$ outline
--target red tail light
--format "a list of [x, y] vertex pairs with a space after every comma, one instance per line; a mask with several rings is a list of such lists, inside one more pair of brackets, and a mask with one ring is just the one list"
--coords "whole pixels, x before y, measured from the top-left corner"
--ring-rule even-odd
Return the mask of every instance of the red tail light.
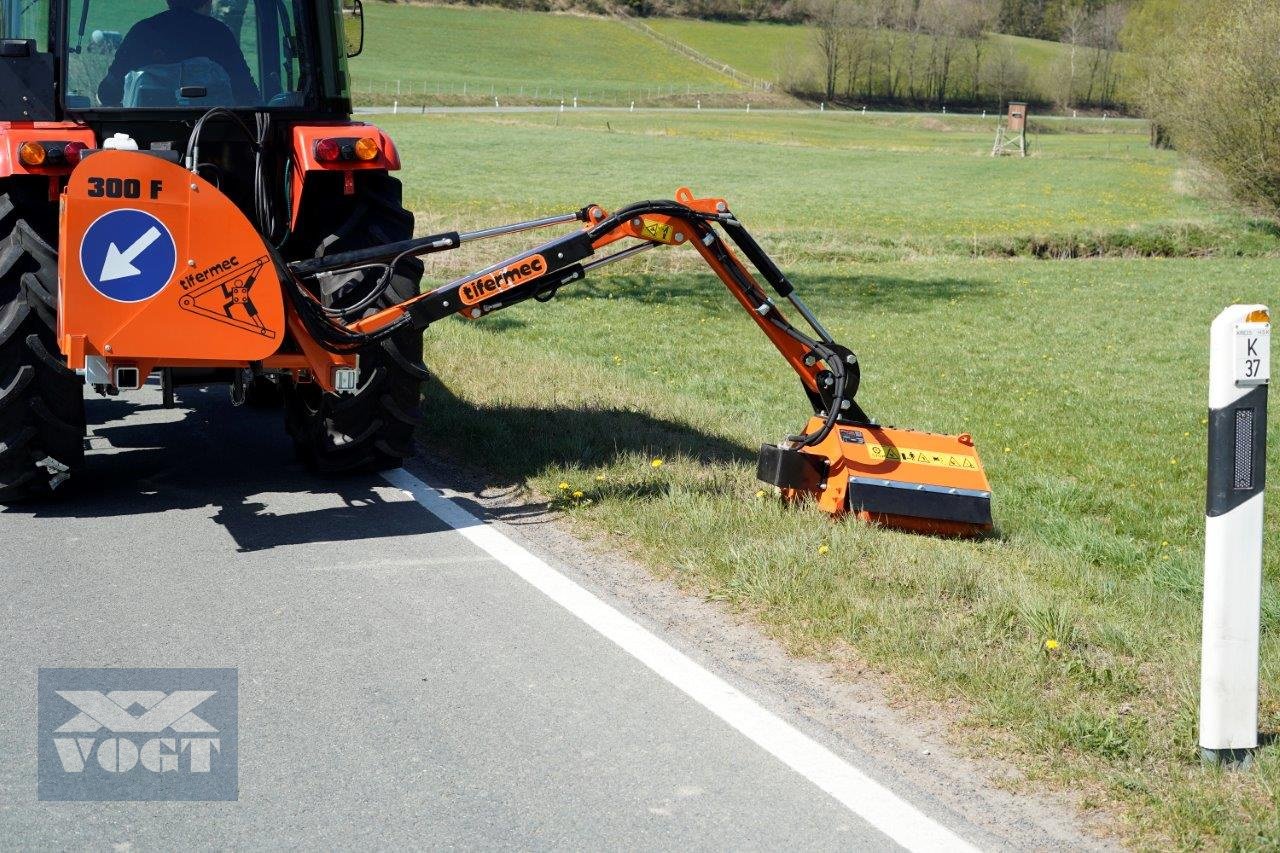
[[314, 146], [314, 153], [317, 160], [323, 162], [335, 162], [341, 158], [341, 148], [337, 140], [329, 138], [318, 140]]
[[66, 144], [63, 148], [62, 155], [68, 165], [75, 166], [80, 162], [82, 152], [86, 150], [88, 146], [81, 142], [72, 141]]

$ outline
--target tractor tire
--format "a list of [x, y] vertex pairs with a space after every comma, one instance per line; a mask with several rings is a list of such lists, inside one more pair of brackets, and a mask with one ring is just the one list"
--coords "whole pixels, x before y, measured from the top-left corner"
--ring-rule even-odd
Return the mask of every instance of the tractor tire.
[[[355, 392], [339, 394], [324, 393], [316, 383], [282, 382], [286, 425], [298, 456], [309, 469], [328, 474], [349, 474], [375, 472], [397, 468], [415, 452], [414, 435], [420, 423], [421, 384], [428, 375], [422, 361], [422, 332], [410, 330], [395, 335], [360, 354], [360, 387]], [[331, 231], [308, 226], [304, 234], [316, 256], [408, 239], [413, 236], [414, 216], [402, 206], [401, 182], [382, 172], [357, 173], [356, 195], [340, 202], [344, 216], [327, 215], [328, 223], [340, 223]], [[424, 266], [418, 258], [407, 258], [396, 264], [387, 292], [365, 312], [365, 316], [418, 294]], [[356, 299], [378, 280], [381, 270], [368, 270], [352, 274], [345, 286], [324, 296], [327, 304], [340, 306], [345, 299]]]
[[83, 465], [86, 422], [81, 378], [67, 367], [55, 340], [58, 290], [57, 253], [21, 214], [10, 193], [0, 194], [0, 503], [10, 504], [47, 497]]

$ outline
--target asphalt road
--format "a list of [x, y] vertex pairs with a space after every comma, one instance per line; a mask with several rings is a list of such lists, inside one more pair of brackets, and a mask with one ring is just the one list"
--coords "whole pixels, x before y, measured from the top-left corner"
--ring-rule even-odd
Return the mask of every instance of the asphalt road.
[[[880, 830], [437, 518], [404, 491], [377, 477], [321, 483], [296, 464], [276, 414], [232, 409], [225, 390], [179, 392], [186, 409], [164, 410], [154, 388], [128, 399], [90, 398], [90, 466], [72, 499], [52, 506], [0, 510], [0, 680], [0, 845], [9, 848], [414, 847], [621, 849], [884, 849], [894, 846]], [[41, 802], [36, 791], [36, 680], [39, 667], [236, 667], [239, 675], [239, 794], [235, 802]], [[914, 804], [970, 840], [984, 837], [924, 800]]]

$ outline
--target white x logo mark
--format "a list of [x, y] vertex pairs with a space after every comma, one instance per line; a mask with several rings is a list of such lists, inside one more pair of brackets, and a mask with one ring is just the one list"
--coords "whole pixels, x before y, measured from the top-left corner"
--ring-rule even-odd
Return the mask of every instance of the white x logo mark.
[[[56, 732], [94, 732], [104, 726], [112, 732], [159, 732], [167, 728], [179, 733], [198, 732], [217, 732], [215, 728], [191, 711], [216, 693], [216, 691], [176, 691], [170, 694], [159, 691], [130, 691], [118, 690], [104, 694], [98, 691], [56, 691], [58, 695], [77, 707], [80, 713], [58, 728]], [[148, 710], [136, 717], [127, 710], [135, 703]]]

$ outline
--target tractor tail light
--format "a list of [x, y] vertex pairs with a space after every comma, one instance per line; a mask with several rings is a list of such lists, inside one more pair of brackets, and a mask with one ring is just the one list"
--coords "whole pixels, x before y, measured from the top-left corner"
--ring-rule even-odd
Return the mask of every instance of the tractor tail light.
[[317, 140], [314, 146], [314, 153], [317, 160], [321, 162], [335, 162], [339, 160], [341, 156], [341, 148], [337, 140], [329, 138]]
[[81, 142], [72, 141], [66, 144], [62, 150], [62, 155], [67, 164], [74, 166], [80, 162], [82, 152], [86, 150], [88, 146]]
[[19, 149], [19, 159], [23, 165], [30, 167], [36, 167], [44, 165], [48, 156], [45, 146], [37, 142], [33, 142], [29, 141], [22, 144]]
[[26, 141], [18, 148], [18, 160], [28, 168], [45, 168], [74, 167], [78, 164], [84, 151], [88, 149], [88, 145], [79, 141]]
[[375, 139], [366, 137], [356, 140], [354, 147], [354, 153], [357, 160], [366, 162], [376, 160], [381, 154], [379, 146]]
[[313, 152], [316, 160], [322, 163], [352, 162], [371, 163], [383, 155], [378, 140], [370, 137], [355, 138], [345, 137], [321, 138], [314, 143]]

